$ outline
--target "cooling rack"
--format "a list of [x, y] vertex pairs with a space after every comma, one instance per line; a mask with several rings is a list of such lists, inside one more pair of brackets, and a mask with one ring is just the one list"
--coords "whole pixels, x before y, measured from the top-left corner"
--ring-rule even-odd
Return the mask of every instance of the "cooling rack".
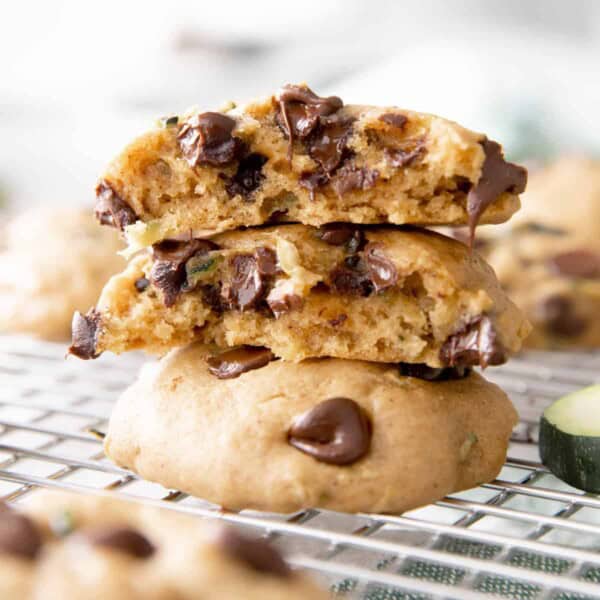
[[83, 492], [121, 494], [204, 517], [221, 519], [264, 535], [281, 547], [294, 567], [309, 570], [341, 598], [375, 600], [450, 598], [465, 600], [493, 595], [506, 598], [566, 600], [600, 598], [600, 497], [582, 493], [555, 479], [539, 462], [537, 447], [537, 422], [542, 411], [555, 397], [600, 380], [600, 354], [528, 353], [505, 366], [487, 371], [486, 376], [501, 385], [511, 396], [523, 418], [514, 433], [507, 461], [497, 481], [448, 497], [438, 503], [397, 516], [377, 514], [344, 514], [310, 509], [287, 516], [246, 511], [231, 513], [179, 492], [140, 480], [134, 475], [111, 464], [102, 454], [101, 442], [95, 432], [104, 430], [112, 404], [121, 390], [133, 380], [142, 357], [131, 355], [116, 360], [108, 355], [90, 363], [64, 357], [64, 346], [0, 335], [0, 498], [15, 501], [43, 486]]

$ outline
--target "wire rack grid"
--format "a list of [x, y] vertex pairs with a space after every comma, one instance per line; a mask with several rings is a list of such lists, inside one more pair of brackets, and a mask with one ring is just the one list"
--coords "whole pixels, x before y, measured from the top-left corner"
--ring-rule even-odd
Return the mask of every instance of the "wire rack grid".
[[292, 565], [310, 571], [332, 589], [336, 597], [369, 600], [386, 600], [444, 598], [467, 599], [494, 596], [518, 599], [576, 600], [600, 597], [600, 497], [579, 492], [556, 479], [539, 462], [537, 447], [537, 425], [541, 412], [555, 397], [600, 380], [600, 354], [529, 353], [500, 368], [488, 370], [486, 376], [505, 388], [521, 413], [521, 421], [515, 430], [506, 464], [497, 480], [472, 490], [452, 495], [435, 504], [397, 516], [378, 514], [345, 514], [310, 509], [289, 516], [244, 511], [232, 514], [186, 494], [144, 481], [107, 461], [95, 431], [102, 431], [117, 395], [134, 379], [142, 358], [132, 355], [117, 360], [107, 355], [92, 363], [64, 358], [64, 346], [11, 336], [0, 336], [0, 498], [14, 502], [41, 486], [93, 493], [115, 493], [209, 518], [217, 518], [262, 533], [282, 548]]

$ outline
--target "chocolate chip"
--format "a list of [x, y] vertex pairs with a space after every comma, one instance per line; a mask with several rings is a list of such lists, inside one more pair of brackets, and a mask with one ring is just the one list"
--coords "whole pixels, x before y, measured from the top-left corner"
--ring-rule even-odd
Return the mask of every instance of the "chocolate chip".
[[43, 541], [40, 533], [31, 519], [8, 508], [0, 511], [0, 554], [5, 554], [19, 558], [32, 560], [36, 558], [42, 546]]
[[253, 192], [257, 190], [264, 179], [262, 172], [262, 168], [268, 159], [264, 155], [257, 153], [251, 153], [240, 160], [236, 173], [230, 178], [223, 176], [226, 181], [225, 188], [228, 194], [232, 198], [239, 194], [247, 201], [252, 199]]
[[361, 229], [354, 225], [346, 223], [331, 223], [323, 226], [317, 232], [317, 237], [323, 242], [333, 246], [340, 246], [345, 245], [349, 252], [353, 254], [362, 248], [364, 241], [364, 235]]
[[403, 129], [408, 121], [408, 118], [404, 115], [396, 113], [386, 113], [379, 116], [378, 120], [379, 120], [391, 126], [399, 129]]
[[229, 379], [236, 378], [248, 371], [260, 368], [268, 364], [275, 357], [269, 349], [261, 347], [241, 346], [207, 358], [208, 370], [219, 379]]
[[347, 192], [355, 190], [365, 190], [374, 186], [379, 174], [378, 170], [372, 170], [365, 167], [357, 167], [351, 164], [345, 164], [337, 170], [331, 179], [331, 185], [340, 198]]
[[185, 242], [170, 240], [166, 240], [153, 246], [153, 253], [154, 261], [149, 276], [153, 285], [162, 291], [165, 307], [172, 307], [182, 291], [186, 281], [185, 263], [194, 256], [207, 253], [219, 247], [209, 240], [193, 239]]
[[506, 350], [498, 339], [497, 333], [490, 318], [486, 316], [482, 316], [473, 320], [456, 333], [450, 336], [443, 344], [440, 353], [440, 359], [446, 365], [452, 367], [464, 367], [480, 365], [483, 369], [489, 365], [498, 365], [504, 363], [507, 359]]
[[235, 120], [223, 114], [214, 112], [207, 112], [192, 117], [185, 122], [180, 129], [177, 137], [181, 150], [189, 165], [193, 167], [197, 165], [206, 164], [213, 166], [223, 166], [241, 158], [246, 150], [246, 146], [240, 138], [233, 136], [232, 132], [236, 125]]
[[503, 193], [508, 192], [515, 194], [519, 194], [525, 190], [527, 179], [527, 170], [519, 165], [507, 162], [504, 158], [500, 145], [493, 141], [486, 139], [480, 143], [485, 153], [480, 179], [467, 195], [467, 210], [469, 221], [471, 245], [475, 235], [475, 229], [483, 212]]
[[333, 327], [337, 327], [345, 322], [348, 318], [347, 314], [342, 313], [327, 322]]
[[321, 402], [303, 414], [295, 418], [288, 434], [288, 440], [291, 445], [321, 462], [338, 465], [346, 465], [356, 462], [369, 452], [372, 434], [370, 421], [361, 407], [353, 400], [342, 397], [336, 397]]
[[382, 245], [372, 243], [367, 245], [364, 251], [364, 258], [368, 276], [376, 293], [387, 289], [395, 285], [398, 280], [398, 275], [396, 267], [390, 259], [385, 256]]
[[288, 312], [302, 308], [303, 304], [303, 300], [298, 294], [286, 294], [274, 298], [270, 296], [267, 299], [268, 305], [275, 317], [278, 318]]
[[291, 576], [291, 571], [279, 553], [264, 540], [257, 538], [252, 538], [242, 534], [234, 529], [228, 527], [223, 529], [218, 538], [217, 542], [220, 548], [230, 557], [244, 564], [255, 571], [281, 577], [287, 577]]
[[316, 171], [314, 172], [306, 172], [301, 174], [299, 178], [299, 185], [309, 191], [310, 198], [313, 202], [315, 199], [315, 191], [324, 186], [329, 182], [329, 177], [324, 173], [320, 171]]
[[86, 315], [76, 312], [73, 317], [72, 326], [72, 342], [67, 352], [84, 360], [96, 358], [100, 355], [96, 351], [97, 338], [100, 327], [101, 319], [100, 313], [96, 310], [92, 309]]
[[398, 168], [412, 165], [417, 159], [422, 158], [426, 153], [427, 149], [424, 140], [420, 140], [410, 147], [398, 148], [387, 148], [383, 151], [388, 162], [394, 167]]
[[585, 320], [578, 315], [573, 301], [569, 298], [563, 295], [555, 294], [542, 300], [536, 309], [537, 318], [541, 321], [546, 329], [553, 334], [566, 337], [576, 337], [585, 331], [587, 324]]
[[288, 139], [288, 157], [292, 158], [294, 139], [304, 139], [314, 132], [321, 121], [321, 117], [325, 117], [333, 114], [343, 107], [342, 99], [334, 96], [328, 97], [320, 97], [307, 87], [287, 84], [281, 89], [277, 97], [279, 111], [276, 117], [278, 124]]
[[96, 198], [95, 215], [100, 224], [112, 226], [121, 230], [137, 221], [137, 217], [135, 213], [127, 203], [120, 197], [106, 180], [101, 180], [96, 187]]
[[343, 264], [336, 267], [330, 272], [329, 277], [332, 288], [338, 293], [342, 295], [363, 296], [369, 296], [373, 291], [373, 285], [366, 271], [364, 263], [358, 256], [353, 256], [345, 260]]
[[267, 293], [267, 284], [274, 270], [268, 253], [262, 256], [259, 249], [253, 254], [244, 254], [233, 257], [230, 262], [233, 273], [232, 279], [227, 287], [223, 290], [225, 298], [229, 305], [242, 311], [256, 307], [265, 297]]
[[559, 274], [564, 276], [576, 278], [586, 278], [593, 279], [600, 278], [600, 255], [589, 250], [582, 249], [559, 253], [549, 260], [549, 264], [552, 269]]
[[434, 368], [422, 363], [398, 363], [398, 369], [401, 375], [420, 379], [428, 381], [446, 381], [450, 380], [461, 379], [469, 375], [470, 369], [464, 366]]
[[154, 554], [156, 549], [148, 539], [136, 530], [128, 527], [110, 527], [108, 528], [90, 530], [82, 534], [90, 544], [111, 550], [115, 550], [129, 555], [135, 558], [142, 559], [148, 558]]
[[313, 132], [306, 142], [309, 155], [318, 163], [324, 173], [331, 175], [335, 169], [339, 166], [344, 158], [348, 157], [347, 143], [352, 131], [354, 118], [340, 117], [337, 114], [330, 117], [322, 118], [318, 129]]
[[263, 247], [259, 247], [255, 252], [258, 272], [263, 276], [272, 276], [276, 274], [277, 270], [277, 255], [271, 248]]
[[150, 284], [149, 280], [148, 279], [144, 277], [139, 277], [134, 283], [135, 288], [138, 292], [142, 292], [146, 290]]
[[210, 285], [205, 285], [200, 288], [203, 300], [203, 302], [209, 306], [214, 313], [221, 314], [227, 308], [223, 301], [222, 292], [222, 288], [220, 284], [208, 284]]

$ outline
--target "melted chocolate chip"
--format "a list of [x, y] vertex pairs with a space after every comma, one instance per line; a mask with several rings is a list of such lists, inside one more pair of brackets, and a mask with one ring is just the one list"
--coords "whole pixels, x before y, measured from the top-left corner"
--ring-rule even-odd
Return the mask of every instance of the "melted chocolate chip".
[[211, 357], [207, 358], [208, 370], [219, 379], [230, 379], [239, 377], [243, 373], [266, 366], [269, 362], [273, 360], [274, 356], [270, 350], [262, 347], [244, 346], [232, 349]]
[[576, 309], [573, 301], [569, 298], [563, 295], [555, 294], [543, 300], [537, 307], [537, 316], [547, 330], [553, 334], [565, 337], [576, 337], [585, 331], [587, 324], [585, 320], [577, 315]]
[[111, 527], [113, 528], [97, 529], [85, 532], [85, 539], [92, 545], [124, 553], [135, 558], [142, 559], [150, 558], [155, 552], [155, 548], [147, 538], [134, 529], [126, 527]]
[[469, 375], [470, 369], [464, 366], [435, 368], [422, 363], [399, 363], [398, 368], [401, 375], [420, 379], [428, 381], [446, 381], [450, 380], [461, 379]]
[[99, 312], [92, 308], [85, 316], [78, 312], [75, 312], [72, 323], [72, 342], [67, 352], [84, 360], [96, 358], [99, 356], [96, 351], [97, 336], [100, 328], [101, 316]]
[[298, 294], [286, 294], [282, 296], [274, 298], [270, 297], [267, 298], [267, 303], [276, 319], [288, 312], [302, 308], [303, 304], [303, 300]]
[[497, 333], [490, 318], [485, 315], [470, 322], [459, 331], [448, 338], [444, 343], [440, 352], [440, 359], [446, 365], [452, 367], [466, 367], [480, 365], [483, 369], [489, 365], [496, 365], [503, 364], [507, 358], [506, 350], [498, 339]]
[[279, 112], [275, 118], [289, 141], [288, 150], [288, 158], [292, 158], [294, 139], [304, 139], [314, 132], [320, 123], [322, 118], [333, 114], [343, 107], [342, 99], [334, 96], [328, 97], [320, 97], [307, 87], [287, 84], [278, 93]]
[[279, 553], [264, 540], [257, 538], [252, 538], [242, 534], [231, 528], [225, 528], [220, 534], [218, 540], [219, 547], [230, 557], [244, 564], [255, 571], [282, 577], [287, 577], [291, 576], [291, 571]]
[[144, 277], [139, 277], [134, 283], [135, 288], [138, 292], [142, 292], [146, 290], [150, 284], [149, 280], [148, 279]]
[[375, 292], [379, 292], [394, 286], [398, 280], [398, 274], [395, 265], [385, 255], [382, 249], [382, 245], [370, 243], [366, 247], [364, 253], [364, 258], [368, 276], [373, 286]]
[[424, 140], [419, 140], [416, 144], [411, 147], [401, 148], [386, 148], [384, 153], [388, 162], [394, 167], [400, 168], [401, 167], [409, 166], [417, 160], [422, 158], [426, 153], [427, 149]]
[[318, 163], [322, 171], [330, 176], [340, 165], [343, 159], [348, 157], [347, 143], [352, 131], [354, 120], [353, 118], [343, 118], [336, 115], [321, 119], [320, 125], [306, 142], [309, 155]]
[[207, 304], [215, 313], [220, 314], [224, 312], [227, 307], [224, 303], [222, 293], [222, 288], [220, 284], [208, 284], [210, 285], [205, 285], [200, 288], [202, 296], [203, 302]]
[[589, 250], [583, 249], [560, 253], [550, 259], [549, 264], [552, 269], [559, 274], [564, 276], [576, 278], [586, 278], [593, 279], [600, 278], [600, 255]]
[[313, 202], [315, 199], [315, 191], [329, 182], [329, 177], [325, 173], [318, 171], [313, 172], [306, 172], [301, 174], [299, 178], [299, 185], [309, 191], [310, 198]]
[[381, 115], [378, 119], [386, 124], [399, 129], [403, 129], [408, 121], [408, 118], [404, 115], [396, 113], [386, 113]]
[[507, 162], [504, 158], [500, 145], [493, 141], [485, 139], [481, 144], [485, 153], [480, 179], [467, 195], [467, 211], [468, 212], [471, 245], [475, 235], [475, 229], [483, 212], [503, 193], [508, 192], [515, 194], [520, 194], [525, 190], [527, 179], [527, 170], [519, 165]]
[[120, 197], [106, 180], [101, 180], [96, 187], [96, 195], [97, 199], [95, 207], [95, 215], [100, 224], [115, 227], [122, 230], [127, 226], [136, 222], [137, 216], [128, 204]]
[[317, 232], [317, 237], [323, 242], [333, 246], [341, 246], [345, 245], [350, 253], [354, 254], [364, 246], [364, 235], [361, 229], [354, 225], [346, 223], [330, 223], [320, 228]]
[[353, 400], [341, 397], [336, 397], [321, 402], [303, 414], [295, 418], [288, 434], [288, 440], [291, 445], [321, 462], [338, 465], [346, 465], [354, 463], [367, 454], [369, 450], [372, 434], [370, 421], [361, 407]]
[[32, 560], [36, 558], [42, 546], [43, 542], [42, 538], [33, 521], [26, 516], [6, 508], [0, 512], [0, 554], [5, 554], [19, 558]]
[[332, 270], [329, 275], [331, 285], [335, 292], [342, 295], [363, 296], [369, 296], [373, 291], [373, 285], [367, 273], [364, 263], [358, 256], [355, 255], [346, 259], [343, 263]]
[[182, 152], [188, 163], [193, 167], [197, 165], [206, 164], [213, 166], [225, 166], [241, 158], [245, 152], [246, 146], [240, 138], [233, 136], [232, 132], [236, 125], [235, 120], [223, 114], [214, 112], [207, 112], [192, 117], [185, 122], [180, 129], [177, 138]]
[[209, 240], [194, 239], [185, 242], [166, 240], [153, 246], [153, 253], [154, 261], [149, 276], [153, 285], [162, 291], [165, 306], [170, 307], [174, 305], [183, 289], [186, 279], [185, 263], [194, 256], [207, 253], [219, 247]]
[[339, 168], [331, 179], [331, 185], [340, 198], [347, 192], [355, 190], [365, 190], [374, 186], [379, 174], [378, 170], [372, 170], [365, 167], [358, 167], [348, 163]]
[[239, 194], [247, 201], [251, 201], [253, 192], [257, 190], [264, 179], [262, 172], [262, 168], [268, 159], [264, 155], [257, 153], [251, 153], [240, 160], [236, 173], [230, 178], [225, 177], [226, 181], [225, 188], [228, 194], [232, 198]]
[[231, 281], [224, 291], [225, 300], [229, 305], [242, 311], [256, 307], [265, 297], [267, 293], [267, 285], [276, 271], [276, 254], [268, 248], [260, 248], [253, 254], [244, 254], [233, 257], [230, 262], [233, 273]]

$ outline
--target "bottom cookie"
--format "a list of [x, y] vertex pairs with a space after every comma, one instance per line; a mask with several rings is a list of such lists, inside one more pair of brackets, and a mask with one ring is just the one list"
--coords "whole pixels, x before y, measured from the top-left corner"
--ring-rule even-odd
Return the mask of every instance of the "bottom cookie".
[[120, 600], [220, 600], [236, 598], [241, 600], [324, 599], [329, 596], [299, 574], [293, 573], [276, 551], [263, 540], [252, 538], [235, 530], [180, 514], [112, 498], [73, 495], [61, 493], [38, 493], [19, 511], [0, 503], [0, 596], [1, 600], [73, 599]]
[[116, 462], [165, 487], [182, 490], [232, 510], [251, 509], [287, 513], [311, 506], [350, 512], [378, 512], [399, 513], [437, 500], [448, 494], [495, 479], [505, 460], [508, 440], [518, 417], [506, 394], [477, 374], [409, 365], [392, 365], [335, 359], [316, 359], [295, 363], [273, 360], [265, 349], [243, 348], [223, 353], [199, 344], [173, 351], [157, 363], [147, 365], [133, 385], [119, 398], [111, 419], [105, 443], [106, 454]]

